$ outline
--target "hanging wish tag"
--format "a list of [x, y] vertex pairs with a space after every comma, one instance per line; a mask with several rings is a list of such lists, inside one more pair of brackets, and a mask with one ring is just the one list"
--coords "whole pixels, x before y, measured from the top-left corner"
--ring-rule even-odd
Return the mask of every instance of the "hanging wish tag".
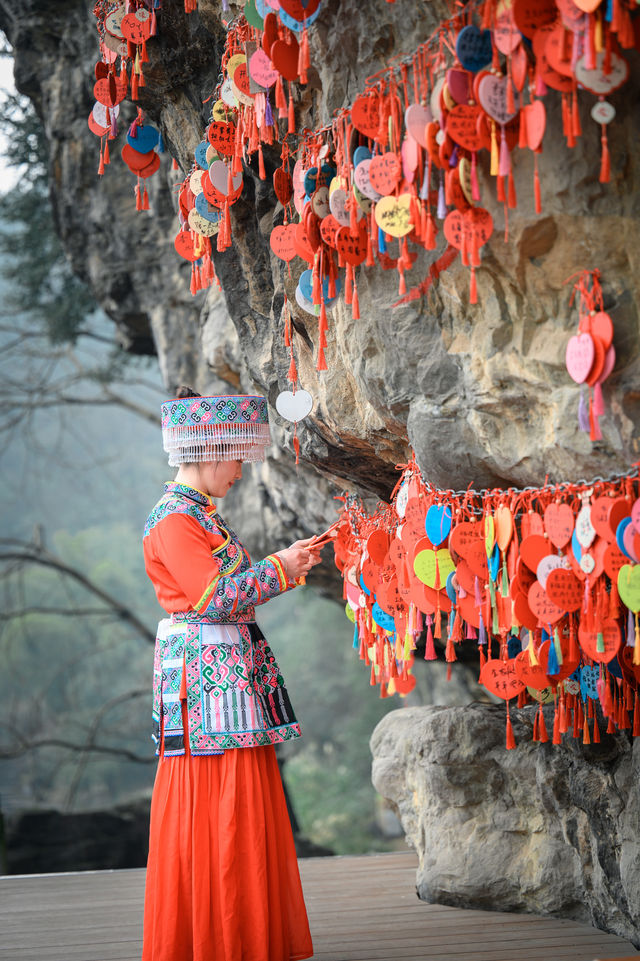
[[296, 423], [304, 419], [310, 413], [313, 408], [313, 400], [312, 396], [308, 391], [299, 388], [295, 392], [289, 391], [284, 391], [280, 393], [276, 399], [276, 409], [282, 418]]

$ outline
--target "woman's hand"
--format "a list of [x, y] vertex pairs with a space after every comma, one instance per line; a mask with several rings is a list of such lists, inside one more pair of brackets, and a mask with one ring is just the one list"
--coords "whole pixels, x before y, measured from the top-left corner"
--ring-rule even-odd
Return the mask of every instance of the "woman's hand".
[[292, 580], [305, 576], [313, 566], [320, 563], [321, 559], [318, 552], [313, 550], [310, 546], [312, 538], [297, 541], [288, 548], [276, 553], [281, 561], [288, 577]]

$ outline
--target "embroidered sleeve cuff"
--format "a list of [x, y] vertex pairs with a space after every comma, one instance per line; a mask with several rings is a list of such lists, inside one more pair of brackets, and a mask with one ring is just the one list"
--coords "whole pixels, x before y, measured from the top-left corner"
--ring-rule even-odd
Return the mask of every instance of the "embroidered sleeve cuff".
[[216, 577], [207, 587], [199, 600], [195, 606], [195, 610], [200, 613], [206, 608], [217, 585], [220, 578]]
[[267, 560], [271, 561], [277, 572], [280, 585], [281, 591], [286, 591], [289, 585], [288, 579], [281, 561], [276, 555], [268, 555]]

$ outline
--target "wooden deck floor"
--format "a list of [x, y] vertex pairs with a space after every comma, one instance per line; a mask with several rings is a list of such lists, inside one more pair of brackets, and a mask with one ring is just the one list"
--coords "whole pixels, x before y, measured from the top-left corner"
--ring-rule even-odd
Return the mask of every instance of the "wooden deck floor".
[[[317, 961], [545, 961], [592, 961], [597, 958], [640, 958], [628, 942], [574, 922], [539, 918], [534, 916], [464, 910], [424, 904], [415, 895], [415, 856], [408, 853], [302, 860], [300, 866]], [[144, 870], [129, 870], [0, 878], [0, 961], [140, 961]]]

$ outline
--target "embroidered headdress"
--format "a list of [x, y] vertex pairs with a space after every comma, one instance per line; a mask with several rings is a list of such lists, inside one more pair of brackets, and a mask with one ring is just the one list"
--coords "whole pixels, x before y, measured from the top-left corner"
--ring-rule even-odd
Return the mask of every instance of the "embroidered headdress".
[[164, 450], [169, 453], [169, 466], [206, 461], [263, 461], [264, 451], [270, 442], [267, 401], [264, 397], [248, 395], [217, 395], [205, 397], [194, 396], [171, 399], [162, 404], [162, 430]]

